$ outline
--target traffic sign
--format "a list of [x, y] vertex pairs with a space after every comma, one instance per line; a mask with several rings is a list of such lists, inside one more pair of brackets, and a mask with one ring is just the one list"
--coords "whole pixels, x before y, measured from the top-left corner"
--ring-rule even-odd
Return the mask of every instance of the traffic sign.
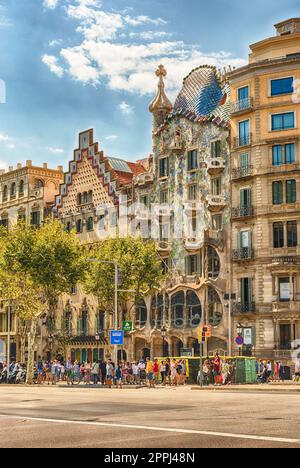
[[244, 338], [240, 335], [236, 337], [236, 341], [235, 339], [237, 345], [239, 346], [243, 346], [244, 342]]
[[110, 344], [112, 345], [116, 345], [123, 346], [124, 344], [124, 331], [117, 330], [113, 330], [111, 331], [110, 332]]
[[133, 324], [132, 321], [123, 321], [123, 327], [122, 325], [123, 331], [127, 332], [131, 332], [133, 328]]
[[200, 325], [198, 328], [198, 341], [201, 342], [205, 342], [206, 340], [206, 339], [210, 338], [212, 334], [212, 330], [210, 325]]

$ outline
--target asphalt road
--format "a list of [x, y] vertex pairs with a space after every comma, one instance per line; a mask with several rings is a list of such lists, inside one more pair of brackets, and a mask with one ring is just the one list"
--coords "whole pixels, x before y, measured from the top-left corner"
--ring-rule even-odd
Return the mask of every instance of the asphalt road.
[[189, 388], [126, 389], [120, 390], [77, 388], [0, 386], [0, 433], [1, 447], [92, 447], [115, 448], [211, 448], [232, 447], [271, 448], [275, 447], [300, 448], [300, 394], [225, 392], [193, 391]]

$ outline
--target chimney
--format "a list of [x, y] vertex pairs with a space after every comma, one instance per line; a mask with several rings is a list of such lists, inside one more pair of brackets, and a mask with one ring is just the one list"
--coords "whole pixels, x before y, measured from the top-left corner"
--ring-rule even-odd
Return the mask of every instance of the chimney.
[[33, 166], [32, 165], [32, 160], [27, 160], [26, 162], [26, 166], [29, 167]]
[[47, 163], [43, 163], [43, 169], [47, 169], [48, 168], [48, 164]]
[[64, 170], [63, 166], [59, 165], [58, 167], [57, 165], [57, 171], [62, 172], [63, 174]]

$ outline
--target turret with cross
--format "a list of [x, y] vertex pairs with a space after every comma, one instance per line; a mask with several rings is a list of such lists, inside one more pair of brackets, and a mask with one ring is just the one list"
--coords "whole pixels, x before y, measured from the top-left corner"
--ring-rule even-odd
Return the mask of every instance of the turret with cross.
[[159, 78], [157, 95], [152, 102], [149, 107], [149, 111], [153, 114], [154, 118], [153, 126], [154, 126], [153, 130], [159, 127], [164, 121], [168, 114], [172, 111], [173, 107], [172, 103], [170, 101], [167, 97], [165, 92], [165, 88], [164, 79], [167, 75], [167, 72], [163, 65], [159, 65], [158, 69], [156, 71], [156, 76]]

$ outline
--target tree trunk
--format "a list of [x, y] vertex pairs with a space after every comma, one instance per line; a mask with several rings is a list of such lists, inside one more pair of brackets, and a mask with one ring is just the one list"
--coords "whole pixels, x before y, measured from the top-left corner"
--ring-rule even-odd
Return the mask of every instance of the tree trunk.
[[28, 353], [27, 372], [26, 383], [27, 385], [31, 385], [33, 384], [34, 376], [34, 360], [35, 342], [36, 334], [37, 330], [38, 318], [31, 319], [30, 330], [28, 333]]

